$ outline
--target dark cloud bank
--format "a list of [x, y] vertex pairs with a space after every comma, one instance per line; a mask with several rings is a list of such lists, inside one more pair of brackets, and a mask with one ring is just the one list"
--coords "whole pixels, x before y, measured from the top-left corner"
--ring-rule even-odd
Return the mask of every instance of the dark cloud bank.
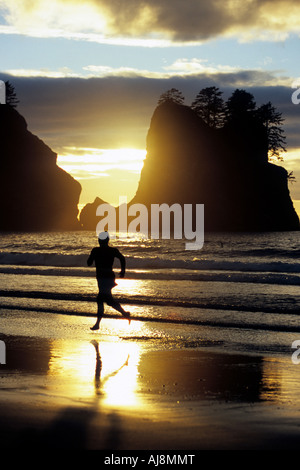
[[[253, 94], [257, 104], [260, 105], [269, 101], [281, 112], [285, 120], [284, 126], [288, 148], [300, 148], [299, 124], [300, 112], [300, 105], [293, 104], [291, 98], [294, 88], [282, 86], [264, 86], [259, 83], [259, 73], [250, 71], [233, 74], [221, 74], [186, 77], [173, 77], [169, 79], [155, 79], [139, 77], [114, 77], [85, 79], [81, 78], [35, 78], [13, 77], [2, 74], [0, 79], [9, 81], [14, 85], [20, 101], [18, 108], [26, 119], [31, 131], [35, 133], [56, 151], [63, 146], [114, 148], [118, 146], [138, 146], [144, 149], [151, 117], [161, 94], [172, 87], [179, 89], [185, 97], [185, 102], [188, 106], [202, 88], [214, 85], [220, 88], [226, 100], [235, 88], [245, 89]], [[255, 84], [249, 87], [252, 77]]]
[[93, 4], [108, 18], [110, 28], [116, 33], [130, 35], [146, 34], [150, 31], [157, 34], [166, 34], [174, 41], [186, 41], [205, 40], [225, 34], [241, 33], [252, 30], [275, 31], [285, 31], [291, 28], [292, 19], [299, 13], [299, 6], [297, 0], [212, 0], [171, 0], [128, 0], [124, 3], [117, 0], [88, 0]]

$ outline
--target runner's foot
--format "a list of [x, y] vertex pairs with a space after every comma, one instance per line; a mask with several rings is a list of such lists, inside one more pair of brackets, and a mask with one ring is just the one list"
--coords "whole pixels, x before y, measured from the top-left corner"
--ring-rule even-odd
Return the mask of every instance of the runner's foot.
[[128, 319], [129, 325], [131, 323], [130, 312], [125, 312], [124, 311], [123, 316]]

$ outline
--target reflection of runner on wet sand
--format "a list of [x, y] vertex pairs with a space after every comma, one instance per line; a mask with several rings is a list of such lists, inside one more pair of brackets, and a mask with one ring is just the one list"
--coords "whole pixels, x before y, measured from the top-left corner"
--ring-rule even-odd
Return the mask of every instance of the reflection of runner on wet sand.
[[100, 322], [104, 313], [104, 302], [118, 311], [125, 317], [129, 319], [130, 317], [130, 313], [125, 311], [122, 307], [119, 302], [114, 299], [111, 292], [111, 289], [116, 286], [113, 268], [114, 259], [119, 258], [121, 265], [120, 277], [124, 277], [126, 265], [124, 256], [120, 253], [118, 249], [109, 246], [109, 236], [108, 232], [101, 232], [98, 238], [100, 246], [93, 248], [87, 261], [88, 266], [91, 266], [95, 261], [96, 269], [96, 276], [98, 284], [99, 292], [97, 299], [97, 304], [98, 308], [97, 313], [97, 320], [95, 324], [91, 329], [94, 330], [98, 330], [100, 326]]
[[129, 358], [129, 353], [126, 360], [122, 366], [118, 368], [118, 369], [107, 376], [101, 381], [102, 362], [101, 357], [99, 351], [99, 346], [97, 341], [92, 339], [91, 343], [94, 347], [96, 352], [96, 358], [95, 379], [95, 386], [97, 393], [100, 393], [100, 384], [101, 382], [102, 387], [106, 381], [112, 377], [116, 375], [126, 366], [128, 366]]

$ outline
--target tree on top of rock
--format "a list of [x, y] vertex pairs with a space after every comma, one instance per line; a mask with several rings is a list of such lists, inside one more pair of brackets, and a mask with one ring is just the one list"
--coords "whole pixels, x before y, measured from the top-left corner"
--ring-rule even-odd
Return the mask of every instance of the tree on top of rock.
[[197, 95], [195, 99], [191, 105], [191, 107], [197, 114], [200, 117], [211, 127], [216, 128], [221, 127], [224, 123], [224, 118], [225, 106], [224, 102], [222, 98], [222, 93], [217, 87], [213, 86], [202, 89]]
[[236, 89], [232, 94], [227, 101], [226, 105], [227, 109], [227, 119], [229, 122], [247, 118], [254, 117], [254, 113], [256, 108], [256, 104], [254, 100], [254, 96], [250, 93], [249, 93], [244, 90]]
[[286, 151], [285, 142], [286, 144], [286, 138], [283, 131], [282, 126], [284, 120], [281, 113], [277, 111], [273, 105], [269, 102], [259, 107], [256, 113], [257, 118], [262, 124], [265, 128], [267, 133], [268, 147], [268, 156], [270, 160], [274, 159], [283, 160], [281, 153]]
[[8, 81], [5, 82], [6, 100], [6, 104], [14, 108], [16, 108], [19, 102], [15, 91], [15, 87]]
[[163, 93], [160, 97], [158, 103], [158, 105], [161, 105], [163, 103], [170, 102], [178, 104], [183, 104], [184, 102], [184, 97], [182, 93], [178, 90], [174, 88], [171, 89]]

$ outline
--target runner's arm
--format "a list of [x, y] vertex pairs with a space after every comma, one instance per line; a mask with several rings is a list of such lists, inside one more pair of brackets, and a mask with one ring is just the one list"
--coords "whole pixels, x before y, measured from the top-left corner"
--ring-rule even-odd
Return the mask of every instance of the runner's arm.
[[87, 261], [87, 265], [90, 266], [93, 264], [95, 258], [94, 255], [94, 249], [92, 249], [92, 250]]
[[121, 265], [121, 269], [120, 274], [119, 272], [120, 277], [124, 277], [126, 268], [126, 264], [125, 257], [118, 251], [120, 250], [116, 250], [116, 254], [115, 255], [120, 261]]

